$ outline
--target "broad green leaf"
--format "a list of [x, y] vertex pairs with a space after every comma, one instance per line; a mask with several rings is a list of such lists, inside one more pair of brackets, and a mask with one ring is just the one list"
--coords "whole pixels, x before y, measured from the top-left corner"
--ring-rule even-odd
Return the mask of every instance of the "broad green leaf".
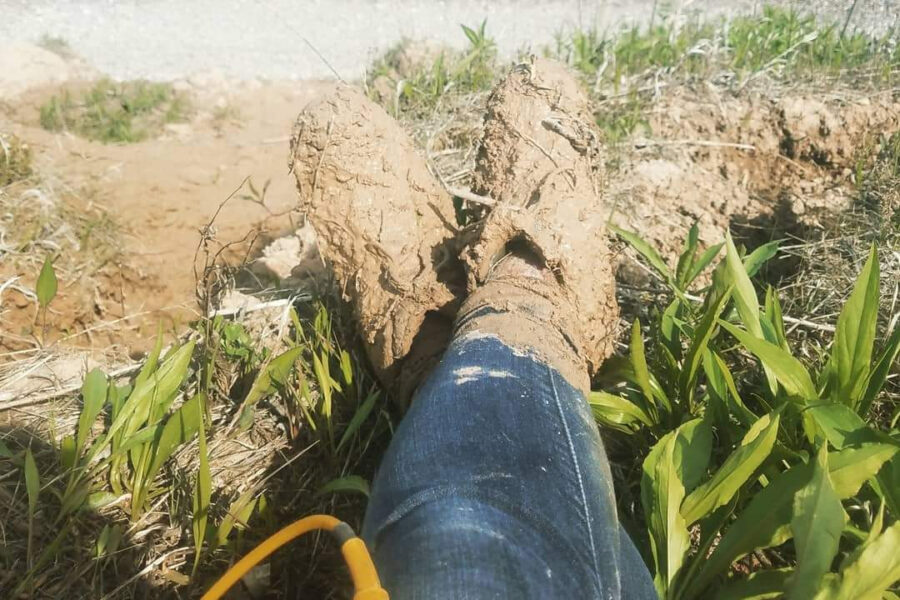
[[35, 290], [40, 307], [45, 309], [56, 295], [58, 287], [58, 281], [52, 263], [51, 258], [47, 256], [44, 262], [36, 283], [36, 288]]
[[857, 412], [864, 417], [868, 414], [870, 407], [881, 390], [900, 351], [900, 320], [898, 320], [882, 352], [873, 365], [864, 393]]
[[767, 322], [771, 324], [773, 329], [774, 339], [769, 340], [778, 345], [786, 351], [790, 352], [785, 333], [782, 310], [777, 296], [772, 286], [768, 286], [767, 289], [765, 303], [765, 315]]
[[800, 464], [789, 469], [774, 479], [765, 487], [750, 496], [750, 501], [726, 531], [713, 552], [706, 560], [702, 569], [694, 580], [689, 583], [683, 598], [699, 598], [704, 597], [701, 593], [716, 577], [725, 572], [735, 560], [757, 549], [781, 544], [790, 538], [790, 523], [793, 511], [793, 497], [810, 479], [812, 469], [810, 465]]
[[32, 453], [30, 447], [25, 450], [24, 469], [28, 506], [29, 519], [35, 515], [40, 489], [40, 481], [39, 472]]
[[753, 337], [762, 339], [763, 335], [759, 319], [759, 306], [756, 292], [738, 252], [729, 233], [726, 233], [726, 263], [733, 290], [733, 294], [736, 308], [743, 324]]
[[858, 448], [850, 448], [831, 454], [829, 462], [830, 475], [835, 491], [840, 498], [844, 499], [854, 496], [863, 484], [879, 472], [883, 464], [897, 454], [898, 448], [893, 445], [873, 443], [864, 445]]
[[900, 579], [900, 522], [895, 522], [865, 548], [855, 561], [848, 565], [842, 570], [836, 591], [824, 597], [830, 600], [880, 600], [885, 591]]
[[673, 276], [665, 261], [653, 247], [636, 234], [632, 232], [624, 230], [614, 225], [610, 224], [609, 226], [612, 231], [621, 237], [627, 242], [654, 268], [664, 281], [673, 282]]
[[694, 419], [679, 427], [675, 451], [675, 462], [686, 493], [694, 489], [705, 475], [708, 468], [712, 447], [712, 424], [709, 418]]
[[756, 248], [743, 259], [744, 268], [749, 277], [753, 277], [763, 265], [776, 255], [780, 244], [780, 240], [776, 240], [764, 244]]
[[149, 468], [146, 473], [144, 481], [148, 484], [154, 480], [158, 471], [173, 453], [177, 449], [192, 439], [195, 434], [201, 429], [203, 414], [202, 414], [204, 395], [197, 394], [187, 401], [169, 417], [159, 433], [159, 437], [153, 445], [153, 458]]
[[96, 368], [87, 374], [82, 386], [83, 407], [78, 420], [75, 449], [80, 453], [83, 448], [94, 422], [102, 409], [107, 397], [107, 379], [102, 370]]
[[857, 446], [865, 443], [881, 441], [884, 436], [870, 428], [851, 408], [844, 404], [835, 402], [812, 406], [804, 411], [804, 416], [809, 416], [828, 441], [838, 450], [848, 446]]
[[726, 585], [715, 594], [715, 600], [763, 600], [783, 597], [787, 581], [793, 573], [793, 569], [784, 568], [782, 569], [773, 569], [753, 572], [747, 578], [738, 580]]
[[604, 424], [626, 432], [634, 431], [629, 426], [639, 422], [650, 427], [654, 424], [647, 414], [639, 407], [625, 398], [601, 391], [592, 391], [589, 395], [589, 401], [594, 417]]
[[794, 574], [790, 579], [787, 589], [787, 597], [791, 600], [805, 600], [815, 595], [837, 552], [844, 523], [844, 513], [840, 500], [834, 490], [829, 477], [827, 444], [823, 443], [813, 467], [812, 479], [794, 496], [793, 516], [791, 522], [797, 559], [797, 566]]
[[358, 493], [368, 497], [370, 493], [369, 484], [365, 479], [357, 475], [351, 475], [334, 479], [324, 485], [317, 491], [317, 495], [322, 495], [334, 493], [341, 493], [345, 492]]
[[856, 409], [862, 400], [869, 371], [876, 332], [877, 315], [879, 306], [879, 268], [877, 252], [874, 244], [870, 251], [869, 257], [853, 289], [838, 318], [834, 339], [828, 363], [825, 368], [828, 390], [835, 401], [842, 402]]
[[780, 418], [778, 414], [762, 416], [747, 433], [738, 448], [732, 452], [710, 480], [701, 485], [686, 498], [681, 507], [681, 511], [686, 523], [691, 524], [711, 513], [719, 507], [729, 502], [732, 498], [769, 455], [777, 437]]
[[[206, 436], [201, 416], [200, 426], [198, 432], [198, 444], [199, 466], [192, 499], [192, 531], [194, 540], [195, 552], [194, 562], [192, 570], [192, 577], [195, 573], [200, 563], [203, 544], [205, 537], [212, 491], [211, 475], [207, 451]], [[201, 406], [201, 414], [204, 412]]]
[[648, 527], [655, 568], [654, 582], [660, 597], [665, 597], [681, 567], [690, 544], [690, 539], [686, 525], [678, 509], [684, 497], [685, 491], [680, 472], [677, 455], [679, 428], [660, 439], [650, 452], [644, 461], [641, 485], [641, 496]]
[[720, 321], [721, 325], [739, 341], [745, 348], [756, 356], [764, 366], [770, 370], [789, 395], [798, 397], [807, 402], [816, 399], [816, 391], [809, 374], [802, 363], [778, 346], [757, 338], [725, 321]]
[[[352, 417], [337, 446], [337, 451], [350, 441], [368, 417], [372, 410], [377, 400], [380, 395], [380, 391], [373, 391], [368, 396], [365, 401], [361, 404]], [[590, 396], [593, 397], [593, 391]]]

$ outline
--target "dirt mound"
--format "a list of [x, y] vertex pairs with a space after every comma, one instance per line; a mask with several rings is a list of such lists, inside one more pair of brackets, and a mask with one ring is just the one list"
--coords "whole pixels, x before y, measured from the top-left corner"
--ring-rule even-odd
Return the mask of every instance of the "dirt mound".
[[[546, 350], [552, 357], [581, 356], [581, 375], [570, 380], [581, 381], [584, 371], [596, 369], [611, 352], [618, 315], [609, 249], [604, 236], [609, 210], [603, 199], [602, 155], [586, 96], [576, 80], [561, 64], [538, 59], [513, 71], [494, 91], [488, 102], [482, 144], [476, 163], [476, 191], [498, 203], [476, 229], [477, 242], [468, 249], [466, 259], [470, 266], [470, 289], [474, 290], [488, 279], [494, 264], [515, 243], [524, 243], [538, 253], [544, 264], [552, 270], [560, 284], [550, 294], [557, 296], [547, 319], [563, 332], [568, 344]], [[530, 347], [552, 346], [541, 328], [529, 336], [519, 310], [512, 318], [517, 323], [509, 328], [516, 341], [527, 341]], [[508, 299], [478, 297], [481, 304], [501, 306]], [[560, 359], [553, 364], [572, 362]]]
[[[352, 305], [372, 363], [382, 380], [393, 387], [402, 362], [404, 378], [418, 370], [409, 361], [428, 360], [438, 355], [448, 337], [458, 300], [451, 288], [456, 261], [454, 216], [451, 199], [428, 170], [427, 165], [398, 123], [356, 89], [341, 85], [304, 109], [297, 119], [292, 139], [290, 164], [296, 178], [303, 210], [317, 232], [321, 254], [332, 268], [345, 299]], [[429, 341], [435, 341], [434, 351], [410, 357], [414, 341], [429, 313], [435, 329], [428, 332]]]
[[697, 220], [701, 239], [709, 244], [719, 241], [730, 226], [757, 242], [818, 227], [821, 221], [849, 208], [855, 196], [854, 177], [887, 138], [900, 129], [900, 104], [887, 95], [864, 98], [839, 97], [820, 99], [800, 95], [774, 99], [757, 96], [721, 96], [685, 93], [665, 97], [654, 111], [650, 125], [655, 139], [637, 141], [622, 158], [622, 169], [611, 183], [615, 207], [613, 220], [620, 226], [637, 232], [672, 260], [680, 251], [685, 232]]

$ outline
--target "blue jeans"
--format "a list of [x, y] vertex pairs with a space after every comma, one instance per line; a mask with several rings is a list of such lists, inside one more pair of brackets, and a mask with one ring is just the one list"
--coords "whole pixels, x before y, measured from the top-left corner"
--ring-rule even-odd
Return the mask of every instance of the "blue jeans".
[[657, 598], [650, 575], [633, 544], [618, 524], [609, 466], [599, 434], [583, 394], [567, 383], [556, 370], [504, 344], [498, 337], [483, 334], [455, 339], [434, 371], [419, 390], [392, 441], [375, 480], [363, 532], [385, 587], [393, 600], [456, 600], [498, 598], [532, 599]]

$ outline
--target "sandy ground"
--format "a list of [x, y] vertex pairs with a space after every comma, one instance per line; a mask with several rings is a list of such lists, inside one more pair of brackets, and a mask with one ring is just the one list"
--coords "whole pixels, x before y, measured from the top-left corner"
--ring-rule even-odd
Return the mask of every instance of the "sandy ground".
[[[118, 79], [143, 78], [166, 80], [214, 70], [230, 78], [303, 79], [333, 76], [331, 70], [303, 41], [308, 40], [345, 80], [360, 78], [372, 55], [407, 37], [460, 46], [466, 43], [458, 24], [475, 25], [487, 18], [489, 33], [495, 38], [502, 55], [510, 56], [522, 48], [538, 48], [552, 41], [555, 33], [572, 26], [596, 24], [605, 29], [636, 22], [646, 23], [654, 13], [654, 6], [670, 5], [671, 13], [686, 18], [712, 18], [726, 13], [757, 11], [763, 3], [758, 0], [569, 0], [303, 0], [39, 0], [0, 0], [0, 40], [33, 42], [45, 35], [61, 37], [98, 70]], [[850, 27], [881, 32], [897, 24], [898, 0], [858, 0]], [[768, 4], [790, 5], [816, 12], [826, 18], [843, 21], [853, 0], [777, 0]]]

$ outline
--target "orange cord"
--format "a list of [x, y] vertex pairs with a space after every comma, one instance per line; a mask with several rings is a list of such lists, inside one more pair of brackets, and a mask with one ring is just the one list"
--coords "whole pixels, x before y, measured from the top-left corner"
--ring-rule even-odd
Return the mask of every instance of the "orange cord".
[[[330, 532], [344, 524], [339, 520], [329, 515], [314, 515], [299, 520], [284, 528], [265, 540], [234, 565], [202, 596], [201, 600], [218, 600], [239, 580], [255, 566], [282, 546], [302, 535], [314, 530], [325, 530]], [[357, 537], [351, 537], [342, 543], [341, 549], [347, 563], [356, 591], [353, 600], [388, 600], [388, 593], [381, 588], [379, 578], [363, 541]]]

